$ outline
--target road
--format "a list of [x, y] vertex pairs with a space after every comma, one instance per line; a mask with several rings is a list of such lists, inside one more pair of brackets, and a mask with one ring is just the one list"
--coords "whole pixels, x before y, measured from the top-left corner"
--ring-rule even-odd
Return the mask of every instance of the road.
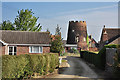
[[66, 59], [67, 59], [68, 63], [70, 66], [71, 67], [65, 67], [59, 68], [58, 73], [60, 74], [56, 74], [46, 77], [49, 78], [88, 78], [89, 79], [94, 78], [98, 79], [96, 78], [107, 78], [108, 76], [108, 74], [104, 73], [104, 72], [93, 67], [93, 68], [89, 66], [86, 62], [79, 57], [68, 56]]
[[71, 67], [64, 68], [60, 68], [59, 70], [59, 74], [70, 75], [74, 75], [84, 77], [94, 78], [98, 78], [98, 76], [86, 63], [81, 59], [79, 58], [81, 57], [75, 57], [69, 56], [67, 57], [68, 63], [70, 66]]

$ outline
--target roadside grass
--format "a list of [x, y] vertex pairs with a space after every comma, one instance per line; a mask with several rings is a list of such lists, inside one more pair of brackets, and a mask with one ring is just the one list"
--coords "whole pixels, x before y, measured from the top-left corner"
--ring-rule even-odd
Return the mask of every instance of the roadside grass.
[[73, 56], [80, 57], [80, 54], [70, 53], [69, 52], [67, 56]]
[[62, 59], [62, 62], [67, 62], [67, 60]]

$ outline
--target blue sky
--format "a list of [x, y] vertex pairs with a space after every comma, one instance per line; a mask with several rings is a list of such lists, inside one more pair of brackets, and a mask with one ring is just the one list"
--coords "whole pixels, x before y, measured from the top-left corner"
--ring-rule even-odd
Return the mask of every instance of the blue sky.
[[118, 27], [118, 3], [116, 2], [2, 2], [2, 20], [11, 20], [9, 21], [14, 22], [15, 17], [18, 15], [17, 12], [18, 10], [25, 9], [33, 9], [31, 10], [35, 13], [34, 16], [39, 17], [37, 23], [41, 23], [42, 27], [42, 31], [46, 31], [47, 27], [53, 35], [55, 33], [55, 29], [57, 25], [57, 24], [61, 27], [62, 37], [65, 39], [67, 39], [67, 36], [68, 22], [72, 20], [76, 21], [76, 20], [80, 21], [83, 20], [87, 22], [87, 30], [89, 35], [91, 34], [95, 40], [99, 41], [101, 35], [101, 31], [103, 27], [103, 25], [106, 25], [106, 27]]

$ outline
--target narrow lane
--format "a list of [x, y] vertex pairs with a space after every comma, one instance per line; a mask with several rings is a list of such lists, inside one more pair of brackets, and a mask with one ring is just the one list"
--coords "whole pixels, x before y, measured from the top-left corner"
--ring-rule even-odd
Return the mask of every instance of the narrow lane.
[[71, 66], [67, 68], [63, 68], [59, 69], [59, 74], [69, 75], [73, 75], [85, 77], [94, 78], [98, 78], [97, 72], [96, 74], [83, 60], [78, 57], [69, 56], [67, 57], [68, 63], [68, 64]]
[[[102, 79], [101, 78], [103, 79], [104, 77], [104, 80], [110, 80], [108, 79], [113, 80], [115, 79], [111, 76], [114, 76], [109, 73], [105, 73], [107, 72], [98, 69], [94, 66], [88, 66], [91, 65], [87, 63], [79, 57], [71, 56], [67, 56], [67, 58], [65, 58], [70, 66], [71, 67], [60, 67], [58, 70], [58, 74], [54, 74], [44, 77], [47, 78], [74, 78], [70, 80], [76, 80], [76, 78], [83, 78], [81, 79], [85, 78], [85, 80]], [[114, 79], [110, 79], [111, 78], [112, 78]]]

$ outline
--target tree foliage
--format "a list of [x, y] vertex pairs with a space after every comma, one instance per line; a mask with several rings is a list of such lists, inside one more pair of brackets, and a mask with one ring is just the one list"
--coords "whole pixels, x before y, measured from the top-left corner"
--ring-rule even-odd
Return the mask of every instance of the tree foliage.
[[58, 53], [60, 53], [61, 54], [63, 50], [64, 50], [62, 41], [60, 36], [55, 36], [55, 41], [54, 39], [51, 43], [51, 49], [50, 47], [51, 51], [51, 52]]
[[50, 34], [50, 30], [47, 28], [46, 32], [49, 32]]
[[0, 29], [3, 30], [15, 30], [15, 28], [12, 23], [8, 20], [9, 21], [2, 21], [4, 22], [0, 25]]
[[58, 23], [57, 25], [55, 35], [60, 35], [61, 34], [60, 30], [62, 29], [58, 26]]
[[16, 30], [27, 31], [40, 31], [42, 27], [41, 25], [40, 27], [40, 23], [36, 26], [37, 23], [36, 23], [38, 19], [38, 17], [37, 19], [34, 15], [33, 17], [34, 12], [33, 14], [32, 10], [24, 9], [26, 10], [21, 9], [23, 10], [18, 11], [18, 15], [17, 17], [16, 15], [15, 22], [14, 24], [16, 25]]

